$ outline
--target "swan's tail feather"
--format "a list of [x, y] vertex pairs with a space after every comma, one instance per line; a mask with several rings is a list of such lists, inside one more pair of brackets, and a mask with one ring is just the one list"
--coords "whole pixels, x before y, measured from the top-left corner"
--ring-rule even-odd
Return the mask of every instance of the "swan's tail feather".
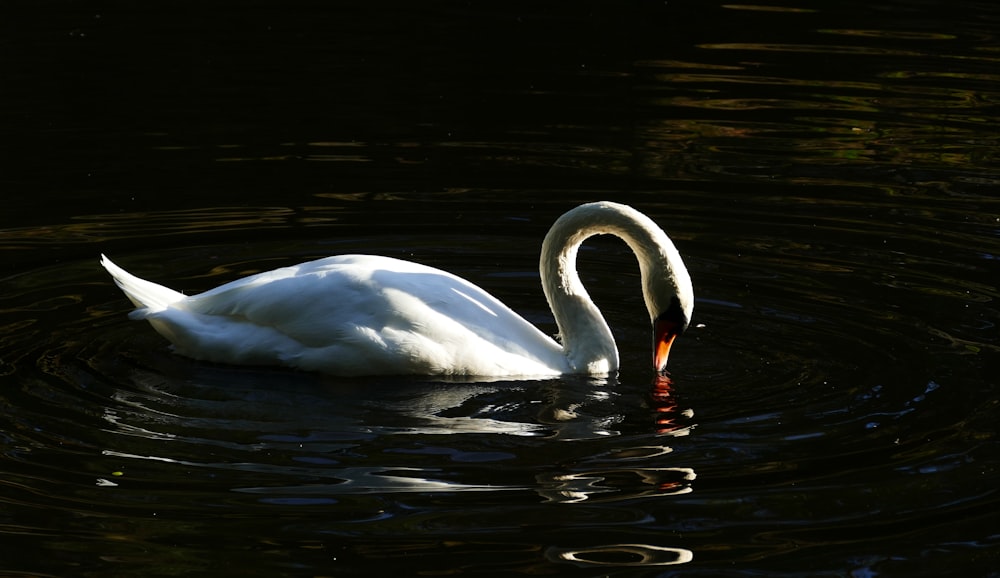
[[146, 309], [150, 312], [162, 310], [172, 303], [185, 298], [183, 294], [165, 287], [139, 278], [129, 273], [116, 265], [102, 253], [100, 262], [111, 275], [118, 286], [137, 307]]

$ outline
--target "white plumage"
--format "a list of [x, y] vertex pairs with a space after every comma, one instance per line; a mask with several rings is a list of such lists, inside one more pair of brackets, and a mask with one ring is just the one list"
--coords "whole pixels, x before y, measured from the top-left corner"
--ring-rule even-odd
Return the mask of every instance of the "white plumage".
[[575, 250], [588, 235], [611, 232], [624, 238], [639, 256], [645, 296], [653, 320], [669, 311], [673, 319], [665, 347], [687, 325], [693, 302], [689, 277], [672, 243], [652, 221], [629, 207], [612, 203], [591, 203], [572, 210], [557, 221], [543, 243], [541, 266], [543, 285], [563, 337], [561, 346], [484, 290], [450, 273], [415, 263], [380, 256], [350, 255], [330, 257], [243, 278], [190, 297], [131, 275], [102, 255], [102, 264], [137, 308], [129, 317], [146, 320], [183, 355], [210, 361], [241, 364], [279, 364], [337, 375], [439, 374], [481, 376], [545, 376], [572, 373], [604, 374], [618, 369], [617, 349], [606, 323], [583, 289], [575, 270]]

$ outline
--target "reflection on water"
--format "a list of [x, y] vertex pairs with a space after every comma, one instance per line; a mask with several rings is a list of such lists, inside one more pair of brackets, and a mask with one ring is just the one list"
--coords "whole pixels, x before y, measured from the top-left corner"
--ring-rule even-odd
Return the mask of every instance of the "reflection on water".
[[427, 478], [435, 473], [433, 469], [407, 468], [384, 469], [378, 468], [345, 468], [336, 471], [331, 477], [337, 478], [337, 483], [328, 485], [317, 484], [276, 487], [233, 488], [233, 491], [254, 494], [265, 494], [269, 496], [282, 496], [261, 498], [262, 503], [294, 503], [294, 505], [304, 505], [308, 502], [336, 503], [332, 496], [357, 493], [370, 494], [423, 492], [449, 492], [518, 490], [522, 488], [488, 485], [474, 485]]
[[[691, 468], [644, 468], [630, 469], [619, 467], [614, 469], [585, 471], [568, 474], [544, 474], [537, 479], [541, 487], [540, 493], [550, 502], [567, 503], [575, 503], [587, 500], [598, 501], [631, 499], [644, 496], [661, 496], [687, 493], [691, 491], [690, 483], [697, 477]], [[639, 491], [635, 490], [643, 487], [647, 489]], [[601, 495], [611, 493], [612, 497]], [[618, 488], [628, 488], [625, 492]]]
[[[261, 503], [335, 503], [339, 495], [429, 492], [459, 492], [534, 491], [547, 502], [625, 501], [644, 496], [664, 496], [689, 492], [696, 476], [692, 468], [646, 466], [669, 458], [670, 446], [625, 445], [565, 464], [545, 465], [545, 471], [517, 476], [507, 483], [499, 482], [492, 467], [525, 457], [514, 450], [464, 449], [463, 436], [510, 436], [540, 439], [540, 451], [549, 444], [622, 435], [610, 427], [627, 419], [607, 410], [614, 407], [612, 388], [622, 385], [602, 377], [530, 382], [461, 383], [453, 379], [429, 382], [411, 379], [391, 384], [376, 380], [354, 385], [313, 375], [249, 368], [204, 366], [163, 352], [151, 357], [136, 351], [124, 355], [142, 355], [134, 361], [152, 367], [129, 367], [116, 378], [125, 380], [102, 403], [103, 431], [113, 435], [100, 455], [118, 460], [120, 470], [101, 473], [95, 484], [104, 487], [128, 486], [129, 463], [136, 460], [211, 471], [310, 479], [305, 486], [284, 482], [263, 486], [234, 486], [230, 491], [261, 496]], [[379, 451], [395, 458], [393, 465], [365, 465], [357, 454], [359, 446], [396, 440]], [[662, 388], [657, 392], [656, 426], [676, 418], [679, 423], [692, 414], [674, 416], [664, 400], [669, 394]], [[484, 477], [453, 478], [445, 464], [485, 465]], [[100, 358], [92, 369], [110, 374], [121, 369], [106, 366], [116, 360]], [[668, 432], [660, 426], [660, 434], [687, 435], [690, 425]], [[444, 440], [433, 446], [426, 441], [440, 436], [455, 438], [458, 446]], [[280, 451], [283, 463], [256, 459]], [[382, 388], [380, 395], [371, 396], [372, 387]]]
[[[310, 10], [177, 13], [54, 11], [17, 20], [9, 45], [25, 46], [2, 94], [8, 152], [0, 247], [0, 572], [13, 575], [366, 574], [588, 575], [679, 570], [691, 575], [991, 575], [997, 558], [997, 375], [1000, 359], [997, 258], [1000, 253], [997, 9], [990, 3], [890, 3], [817, 2], [808, 6], [686, 3], [588, 4], [585, 9], [423, 5], [314, 7]], [[685, 256], [699, 294], [694, 323], [672, 352], [670, 377], [648, 375], [649, 332], [633, 258], [622, 245], [596, 238], [581, 251], [581, 275], [607, 317], [622, 351], [622, 371], [616, 378], [464, 383], [432, 379], [332, 379], [305, 373], [196, 363], [171, 354], [160, 337], [127, 321], [128, 306], [96, 262], [101, 251], [124, 259], [173, 287], [195, 293], [248, 274], [331, 254], [366, 252], [416, 260], [472, 279], [549, 333], [556, 331], [538, 285], [537, 246], [552, 220], [573, 204], [602, 198], [634, 204], [663, 225]]]
[[642, 544], [610, 544], [587, 548], [577, 549], [551, 548], [546, 552], [549, 557], [562, 561], [566, 561], [585, 566], [595, 565], [602, 566], [664, 566], [688, 563], [693, 559], [693, 554], [690, 550]]

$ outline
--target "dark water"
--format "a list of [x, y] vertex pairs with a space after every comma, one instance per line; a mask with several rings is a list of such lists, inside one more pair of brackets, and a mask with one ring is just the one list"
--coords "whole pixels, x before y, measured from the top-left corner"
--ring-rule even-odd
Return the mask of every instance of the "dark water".
[[[215, 3], [19, 3], [3, 8], [3, 211], [0, 215], [0, 574], [17, 576], [304, 575], [841, 576], [1000, 576], [998, 260], [1000, 256], [1000, 11], [994, 2], [787, 2], [750, 5], [680, 1], [607, 3]], [[128, 303], [96, 262], [101, 251], [139, 275], [194, 293], [243, 275], [328, 254], [371, 251], [447, 268], [480, 284], [548, 331], [555, 330], [536, 279], [537, 248], [552, 219], [573, 205], [599, 198], [631, 203], [663, 225], [686, 257], [696, 288], [695, 326], [674, 347], [670, 388], [655, 388], [649, 368], [649, 336], [633, 258], [621, 243], [595, 240], [583, 254], [584, 277], [616, 333], [624, 365], [616, 378], [461, 384], [426, 378], [335, 379], [283, 370], [216, 366], [175, 357], [148, 326], [127, 321]]]

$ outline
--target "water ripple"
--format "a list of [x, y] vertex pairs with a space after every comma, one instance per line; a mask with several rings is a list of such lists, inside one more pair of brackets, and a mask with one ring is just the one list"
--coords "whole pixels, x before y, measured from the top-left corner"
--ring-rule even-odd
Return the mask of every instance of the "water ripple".
[[[0, 555], [7, 573], [60, 575], [233, 574], [535, 574], [681, 571], [693, 575], [924, 575], [992, 569], [996, 551], [997, 451], [1000, 218], [996, 9], [984, 3], [964, 3], [939, 20], [920, 3], [795, 6], [753, 4], [641, 3], [549, 14], [542, 5], [515, 13], [449, 8], [428, 29], [395, 12], [393, 33], [374, 37], [371, 20], [344, 17], [362, 36], [329, 35], [336, 22], [317, 10], [292, 23], [250, 10], [229, 24], [243, 39], [197, 46], [195, 96], [173, 87], [166, 58], [105, 77], [92, 66], [50, 74], [57, 63], [103, 62], [101, 46], [121, 64], [121, 13], [81, 25], [82, 13], [55, 15], [31, 43], [74, 42], [63, 58], [46, 55], [15, 70], [14, 94], [32, 84], [25, 71], [39, 70], [58, 105], [24, 97], [11, 105], [15, 146], [1, 245], [6, 269], [0, 284]], [[623, 370], [615, 378], [466, 383], [422, 378], [337, 379], [273, 369], [216, 366], [176, 357], [150, 328], [127, 320], [129, 305], [96, 264], [104, 251], [147, 276], [193, 293], [253, 272], [329, 254], [370, 251], [441, 266], [481, 283], [549, 333], [556, 330], [537, 285], [537, 245], [554, 218], [572, 204], [599, 198], [631, 202], [666, 227], [689, 264], [698, 294], [693, 324], [672, 353], [670, 379], [649, 375], [649, 325], [633, 258], [622, 244], [597, 238], [580, 253], [582, 273], [622, 348]], [[174, 60], [176, 33], [146, 21], [130, 47], [160, 41]], [[306, 39], [340, 41], [323, 53], [354, 61], [331, 71]], [[125, 99], [107, 103], [118, 77], [130, 79]], [[218, 84], [218, 70], [266, 83]], [[392, 74], [360, 74], [370, 60], [390, 67]], [[295, 47], [298, 78], [279, 45]], [[155, 72], [151, 85], [132, 84], [143, 69]], [[420, 42], [401, 44], [407, 30], [421, 30]], [[81, 88], [56, 91], [52, 78]], [[475, 50], [476, 40], [502, 51]]]

